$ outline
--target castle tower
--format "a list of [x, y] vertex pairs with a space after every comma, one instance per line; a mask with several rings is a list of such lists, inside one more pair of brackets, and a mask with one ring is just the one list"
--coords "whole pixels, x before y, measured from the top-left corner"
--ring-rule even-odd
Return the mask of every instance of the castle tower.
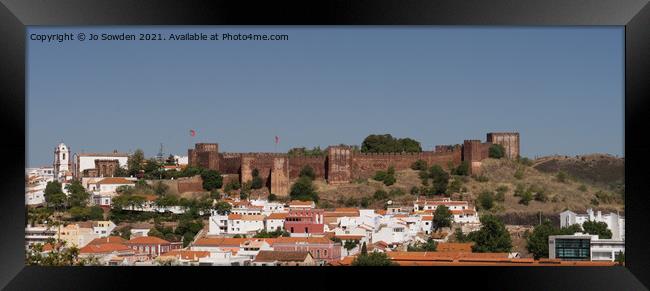
[[351, 180], [351, 151], [349, 147], [339, 146], [331, 146], [328, 148], [327, 167], [327, 177], [328, 183], [332, 184], [336, 184], [347, 183]]
[[520, 136], [518, 132], [492, 132], [487, 134], [487, 142], [494, 144], [498, 144], [504, 147], [505, 151], [505, 157], [509, 159], [517, 159], [520, 154]]
[[54, 153], [55, 157], [54, 158], [54, 174], [56, 180], [61, 180], [65, 178], [67, 172], [71, 170], [71, 164], [70, 149], [63, 143], [61, 143], [55, 148]]
[[273, 160], [273, 167], [271, 171], [271, 185], [270, 189], [271, 193], [275, 194], [279, 196], [285, 196], [289, 195], [289, 169], [288, 158], [284, 157], [274, 157]]

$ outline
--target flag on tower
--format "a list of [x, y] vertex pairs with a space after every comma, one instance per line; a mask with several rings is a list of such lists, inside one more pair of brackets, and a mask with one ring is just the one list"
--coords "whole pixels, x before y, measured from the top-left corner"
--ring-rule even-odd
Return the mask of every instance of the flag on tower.
[[193, 137], [196, 135], [196, 131], [192, 129], [190, 129], [190, 136]]
[[275, 136], [275, 144], [279, 144], [279, 136]]

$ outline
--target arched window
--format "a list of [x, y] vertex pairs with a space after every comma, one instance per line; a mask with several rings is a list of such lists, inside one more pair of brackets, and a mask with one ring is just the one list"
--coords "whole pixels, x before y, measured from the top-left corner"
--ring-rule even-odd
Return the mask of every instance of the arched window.
[[67, 154], [63, 153], [62, 158], [64, 161], [66, 159], [66, 155]]

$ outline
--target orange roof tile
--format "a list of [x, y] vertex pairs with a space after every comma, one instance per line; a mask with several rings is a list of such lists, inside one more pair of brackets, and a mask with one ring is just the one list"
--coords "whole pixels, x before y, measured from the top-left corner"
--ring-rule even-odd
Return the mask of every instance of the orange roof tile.
[[267, 219], [286, 219], [286, 218], [288, 215], [288, 213], [271, 213], [268, 217], [267, 215]]
[[106, 243], [104, 244], [99, 244], [87, 245], [79, 250], [79, 254], [97, 254], [117, 252], [134, 251], [126, 245], [119, 243]]
[[238, 220], [242, 219], [242, 215], [240, 214], [236, 214], [230, 213], [232, 214], [228, 214], [228, 219], [231, 220]]
[[133, 181], [128, 180], [122, 177], [108, 177], [110, 178], [105, 178], [97, 182], [97, 184], [135, 184], [135, 182]]
[[170, 242], [166, 240], [157, 237], [151, 236], [145, 236], [141, 237], [138, 237], [130, 239], [127, 243], [128, 244], [170, 244]]
[[278, 237], [274, 243], [274, 244], [283, 243], [304, 243], [323, 244], [329, 244], [333, 243], [332, 241], [325, 237]]

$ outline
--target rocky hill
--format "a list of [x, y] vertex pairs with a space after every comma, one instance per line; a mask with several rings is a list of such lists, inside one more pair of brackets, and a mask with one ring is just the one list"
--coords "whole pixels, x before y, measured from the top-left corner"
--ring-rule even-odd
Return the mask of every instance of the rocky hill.
[[[516, 161], [488, 159], [483, 162], [481, 177], [452, 176], [452, 179], [460, 180], [462, 190], [451, 195], [455, 198], [468, 200], [478, 205], [477, 197], [481, 192], [488, 191], [495, 193], [499, 187], [504, 194], [504, 201], [495, 201], [495, 206], [487, 212], [500, 216], [509, 224], [532, 224], [546, 217], [557, 220], [557, 214], [567, 209], [582, 212], [589, 208], [610, 211], [624, 212], [623, 181], [623, 159], [604, 155], [590, 155], [582, 157], [547, 157], [536, 160], [527, 165]], [[376, 190], [382, 189], [388, 192], [392, 190], [404, 193], [391, 199], [396, 202], [407, 205], [417, 198], [410, 193], [411, 188], [422, 186], [417, 171], [411, 170], [397, 171], [397, 183], [388, 187], [377, 181], [371, 179], [356, 181], [347, 185], [329, 185], [321, 181], [317, 182], [321, 200], [334, 206], [345, 206], [345, 202], [351, 199], [360, 200], [364, 197], [371, 197]], [[526, 205], [521, 203], [521, 197], [515, 196], [516, 188], [538, 192], [543, 190], [545, 199], [532, 200]], [[369, 207], [380, 208], [385, 207], [385, 200], [372, 200]]]

